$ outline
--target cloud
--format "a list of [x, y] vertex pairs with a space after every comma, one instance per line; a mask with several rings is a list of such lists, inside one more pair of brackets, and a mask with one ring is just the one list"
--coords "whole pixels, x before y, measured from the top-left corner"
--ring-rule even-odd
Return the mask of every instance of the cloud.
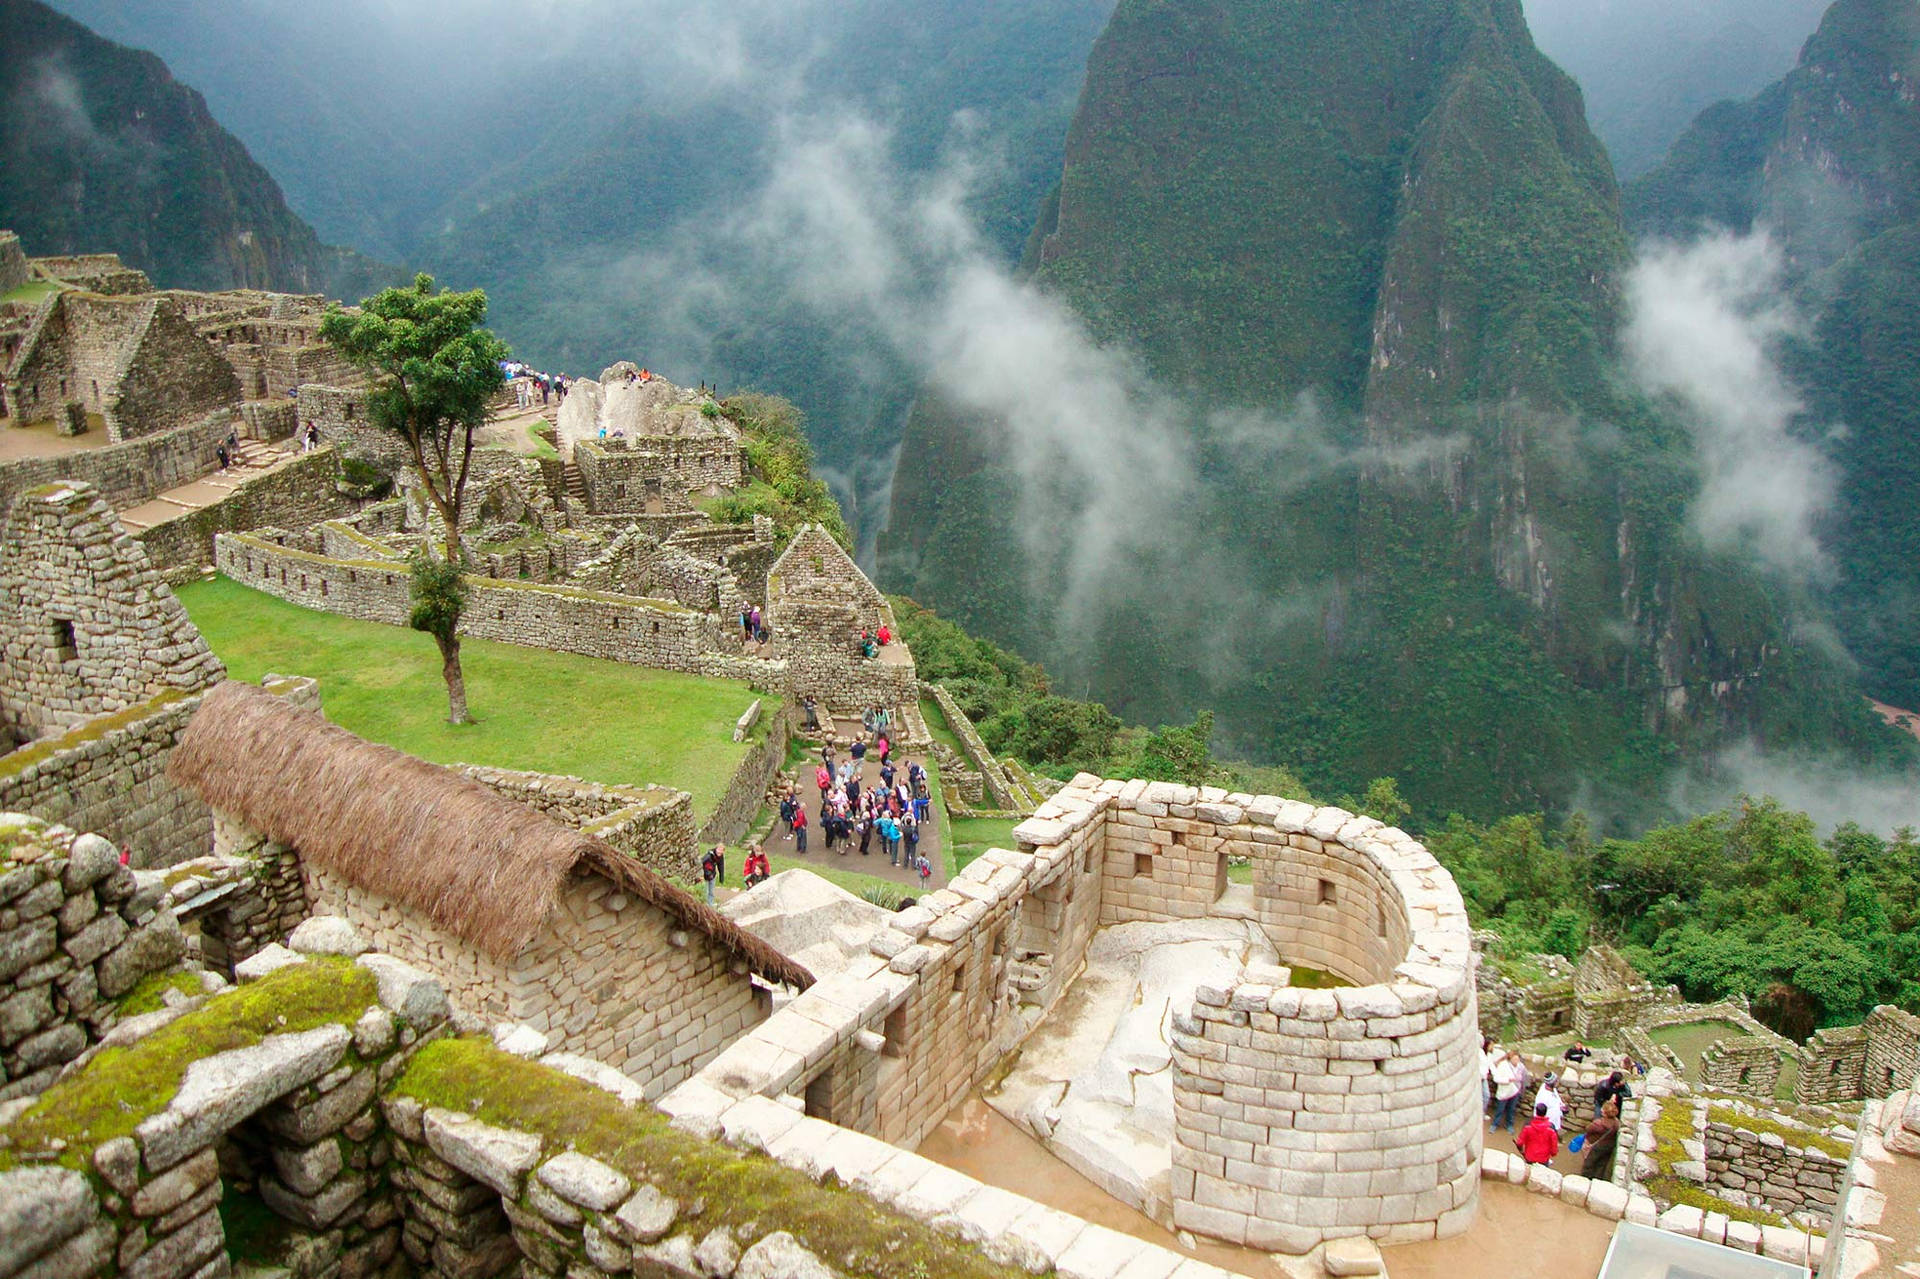
[[1719, 752], [1706, 768], [1675, 774], [1669, 797], [1676, 808], [1685, 813], [1705, 812], [1727, 807], [1744, 795], [1769, 795], [1791, 808], [1808, 813], [1824, 833], [1849, 820], [1884, 836], [1902, 827], [1920, 828], [1920, 792], [1910, 771], [1870, 771], [1837, 756], [1765, 752], [1750, 742]]
[[1645, 388], [1672, 403], [1694, 439], [1702, 483], [1690, 516], [1709, 548], [1743, 551], [1798, 582], [1822, 578], [1831, 568], [1817, 537], [1817, 526], [1836, 495], [1837, 470], [1825, 453], [1793, 430], [1805, 403], [1778, 363], [1780, 344], [1805, 326], [1783, 289], [1784, 255], [1764, 230], [1747, 236], [1715, 233], [1687, 246], [1648, 243], [1626, 282], [1630, 314], [1623, 341], [1630, 370]]

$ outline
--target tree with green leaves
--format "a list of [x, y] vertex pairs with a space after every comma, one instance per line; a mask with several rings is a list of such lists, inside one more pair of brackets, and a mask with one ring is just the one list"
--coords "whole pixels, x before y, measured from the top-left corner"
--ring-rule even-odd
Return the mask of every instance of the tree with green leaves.
[[452, 724], [470, 723], [460, 659], [459, 623], [465, 600], [460, 524], [476, 430], [487, 421], [491, 399], [503, 383], [508, 347], [483, 326], [487, 304], [484, 291], [435, 291], [432, 277], [420, 273], [410, 286], [389, 288], [363, 301], [356, 312], [332, 307], [322, 321], [320, 335], [349, 362], [367, 372], [371, 380], [367, 403], [370, 421], [404, 441], [415, 476], [443, 527], [444, 554], [436, 560], [431, 529], [413, 570], [411, 625], [432, 635], [441, 653]]

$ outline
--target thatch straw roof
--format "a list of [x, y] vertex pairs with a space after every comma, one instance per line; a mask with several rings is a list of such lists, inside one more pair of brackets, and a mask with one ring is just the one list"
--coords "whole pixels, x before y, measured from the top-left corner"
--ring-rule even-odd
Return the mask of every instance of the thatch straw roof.
[[209, 691], [169, 762], [168, 775], [216, 809], [270, 839], [297, 848], [304, 861], [419, 912], [444, 929], [503, 960], [521, 953], [538, 934], [569, 873], [596, 872], [742, 957], [763, 977], [804, 988], [814, 980], [805, 968], [613, 847], [445, 769], [363, 739], [258, 687], [229, 680]]

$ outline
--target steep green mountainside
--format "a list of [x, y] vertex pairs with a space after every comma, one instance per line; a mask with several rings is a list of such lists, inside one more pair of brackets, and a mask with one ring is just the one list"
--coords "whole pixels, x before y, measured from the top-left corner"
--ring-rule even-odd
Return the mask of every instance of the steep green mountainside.
[[1830, 8], [1795, 71], [1748, 102], [1723, 104], [1703, 114], [1660, 168], [1628, 189], [1626, 205], [1636, 231], [1681, 239], [1714, 225], [1744, 232], [1760, 226], [1779, 240], [1793, 265], [1803, 310], [1817, 319], [1798, 356], [1810, 432], [1842, 427], [1828, 447], [1842, 469], [1841, 488], [1826, 538], [1838, 573], [1830, 595], [1842, 637], [1860, 662], [1867, 691], [1904, 708], [1920, 704], [1920, 466], [1920, 96], [1920, 6], [1909, 0], [1841, 0]]
[[158, 57], [110, 43], [33, 0], [0, 0], [0, 171], [0, 226], [18, 231], [29, 254], [51, 255], [93, 251], [116, 252], [164, 286], [200, 288], [252, 287], [358, 296], [384, 277], [386, 269], [349, 251], [327, 246], [288, 208], [276, 183], [211, 116], [199, 94], [175, 81]]
[[1837, 665], [1792, 638], [1782, 590], [1701, 550], [1684, 523], [1694, 482], [1688, 439], [1614, 373], [1620, 274], [1631, 258], [1609, 161], [1586, 126], [1578, 87], [1535, 50], [1514, 0], [1372, 0], [1340, 5], [1266, 5], [1247, 0], [1126, 0], [1095, 47], [1060, 181], [1029, 247], [1037, 281], [1070, 304], [1098, 340], [1130, 348], [1187, 411], [1174, 424], [1196, 477], [1174, 517], [1136, 537], [1129, 563], [1105, 566], [1091, 612], [1058, 603], [1090, 592], [1080, 547], [1113, 531], [1075, 521], [1071, 482], [1043, 500], [1006, 424], [927, 394], [911, 418], [880, 565], [887, 584], [1054, 668], [1064, 686], [1138, 722], [1176, 722], [1212, 706], [1227, 751], [1297, 766], [1310, 784], [1334, 790], [1393, 773], [1421, 811], [1562, 807], [1577, 791], [1627, 809], [1661, 790], [1668, 768], [1737, 735], [1764, 743], [1897, 750], [1864, 716]]

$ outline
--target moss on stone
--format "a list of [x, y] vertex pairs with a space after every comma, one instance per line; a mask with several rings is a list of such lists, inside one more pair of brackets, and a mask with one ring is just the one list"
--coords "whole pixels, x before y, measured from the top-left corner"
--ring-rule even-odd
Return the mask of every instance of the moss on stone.
[[176, 1094], [190, 1065], [198, 1059], [258, 1043], [270, 1035], [301, 1032], [329, 1024], [351, 1024], [379, 997], [374, 977], [349, 961], [329, 957], [283, 968], [260, 980], [225, 993], [128, 1046], [105, 1049], [79, 1071], [53, 1085], [5, 1131], [13, 1148], [0, 1154], [14, 1158], [35, 1152], [58, 1152], [58, 1161], [73, 1168], [88, 1169], [92, 1148], [112, 1138], [131, 1134], [141, 1122], [164, 1109]]
[[41, 739], [0, 757], [0, 777], [17, 776], [28, 768], [64, 751], [101, 739], [114, 732], [128, 727], [194, 695], [186, 690], [171, 688], [150, 699], [119, 711], [94, 717], [58, 736]]
[[427, 1105], [472, 1114], [483, 1121], [543, 1136], [551, 1153], [572, 1147], [652, 1184], [682, 1204], [700, 1209], [682, 1218], [701, 1234], [721, 1224], [762, 1232], [784, 1229], [842, 1273], [874, 1279], [915, 1279], [935, 1275], [948, 1279], [1009, 1279], [1016, 1272], [990, 1263], [978, 1250], [830, 1182], [822, 1185], [761, 1155], [745, 1153], [674, 1130], [657, 1111], [629, 1107], [606, 1092], [548, 1068], [505, 1054], [478, 1039], [439, 1040], [415, 1053], [393, 1090]]
[[1768, 1210], [1737, 1205], [1715, 1194], [1696, 1183], [1670, 1175], [1663, 1175], [1647, 1180], [1646, 1187], [1657, 1199], [1673, 1204], [1695, 1207], [1704, 1211], [1721, 1213], [1733, 1220], [1764, 1226], [1788, 1226], [1786, 1219]]
[[1710, 1105], [1707, 1116], [1710, 1123], [1718, 1123], [1759, 1134], [1772, 1134], [1779, 1137], [1792, 1147], [1803, 1149], [1816, 1149], [1842, 1163], [1849, 1161], [1852, 1152], [1850, 1144], [1827, 1133], [1750, 1115], [1726, 1106]]
[[198, 978], [188, 972], [175, 971], [150, 974], [117, 1001], [116, 1006], [121, 1016], [130, 1017], [157, 1011], [166, 1006], [165, 993], [171, 989], [189, 997], [201, 995], [204, 990]]

